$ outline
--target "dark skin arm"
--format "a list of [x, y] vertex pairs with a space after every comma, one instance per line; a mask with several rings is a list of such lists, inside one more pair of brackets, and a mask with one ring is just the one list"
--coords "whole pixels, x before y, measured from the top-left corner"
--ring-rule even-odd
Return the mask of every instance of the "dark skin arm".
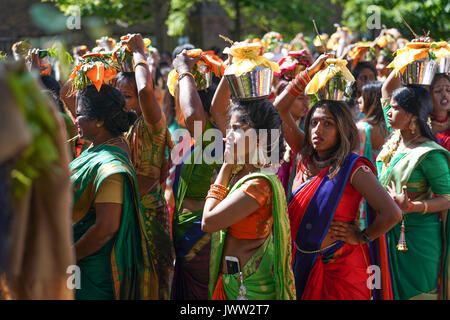
[[[206, 199], [202, 219], [202, 231], [212, 233], [226, 228], [240, 221], [260, 208], [260, 204], [253, 198], [249, 196], [242, 191], [238, 189], [221, 201], [211, 198]], [[231, 177], [233, 169], [236, 165], [224, 163], [214, 183], [227, 186]]]
[[[194, 136], [194, 123], [200, 121], [202, 126], [201, 128], [203, 132], [206, 123], [207, 115], [203, 107], [202, 102], [196, 88], [195, 82], [192, 76], [186, 75], [181, 78], [178, 82], [179, 92], [179, 104], [185, 120], [186, 126], [192, 136]], [[192, 72], [194, 65], [201, 57], [199, 56], [192, 58], [187, 55], [186, 50], [183, 50], [175, 59], [173, 62], [173, 66], [179, 75], [186, 72]]]
[[392, 92], [396, 89], [401, 87], [402, 86], [401, 81], [399, 75], [396, 75], [396, 71], [392, 71], [389, 75], [384, 82], [382, 86], [382, 98], [389, 98], [392, 96]]
[[[360, 167], [355, 173], [351, 182], [353, 186], [365, 199], [374, 210], [379, 213], [372, 224], [366, 229], [366, 233], [371, 241], [383, 235], [401, 221], [402, 215], [401, 210], [384, 189], [376, 177], [371, 171], [367, 171]], [[361, 244], [365, 242], [362, 236], [362, 232], [357, 224], [340, 221], [333, 221], [330, 226], [329, 238], [333, 241], [343, 241], [352, 245]]]
[[110, 241], [119, 229], [120, 225], [122, 209], [122, 204], [112, 203], [99, 203], [95, 205], [96, 215], [96, 219], [95, 224], [90, 227], [86, 232], [75, 244], [76, 259], [77, 261], [93, 254], [103, 247], [109, 241]]
[[[152, 76], [148, 66], [142, 63], [135, 66], [135, 76], [138, 93], [139, 103], [145, 122], [149, 124], [155, 124], [159, 122], [162, 116], [162, 112], [154, 93]], [[124, 41], [133, 54], [134, 63], [141, 61], [148, 61], [144, 50], [145, 46], [141, 34], [131, 34], [128, 39]]]

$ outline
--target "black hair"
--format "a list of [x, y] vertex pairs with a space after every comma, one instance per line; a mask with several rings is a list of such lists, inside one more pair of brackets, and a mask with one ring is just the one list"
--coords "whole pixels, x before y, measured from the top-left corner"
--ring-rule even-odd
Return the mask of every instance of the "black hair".
[[365, 115], [363, 120], [373, 125], [378, 125], [381, 121], [385, 121], [383, 111], [381, 104], [381, 91], [383, 83], [379, 81], [375, 81], [366, 84], [361, 88], [362, 93], [362, 97], [364, 101], [364, 111]]
[[116, 82], [119, 81], [124, 80], [132, 85], [135, 90], [136, 96], [138, 96], [138, 92], [137, 85], [135, 77], [135, 72], [119, 72], [116, 76]]
[[442, 79], [446, 79], [449, 83], [450, 81], [450, 75], [446, 73], [436, 73], [434, 76], [433, 80], [431, 84], [430, 88], [432, 91], [434, 87], [437, 82], [438, 81]]
[[199, 90], [197, 91], [200, 97], [204, 110], [209, 114], [210, 114], [210, 109], [215, 92], [217, 89], [217, 85], [213, 83], [206, 89], [204, 90]]
[[59, 97], [60, 93], [60, 85], [58, 81], [52, 76], [48, 75], [49, 76], [40, 76], [40, 79], [43, 85], [56, 96]]
[[282, 120], [277, 110], [269, 100], [265, 99], [257, 99], [255, 100], [233, 100], [231, 106], [229, 113], [240, 112], [240, 120], [247, 124], [252, 128], [256, 130], [263, 129], [268, 129], [267, 138], [267, 145], [271, 143], [271, 129], [277, 129], [279, 133], [278, 146], [274, 146], [271, 148], [267, 148], [269, 158], [272, 150], [274, 150], [278, 147], [279, 155], [283, 154], [285, 149], [284, 142], [284, 136], [282, 128]]
[[352, 86], [352, 98], [356, 99], [358, 94], [357, 89], [357, 81], [356, 81], [360, 73], [365, 69], [370, 69], [373, 73], [376, 80], [377, 76], [377, 72], [376, 68], [372, 62], [364, 61], [360, 61], [362, 62], [358, 62], [354, 69], [351, 72], [355, 79], [355, 80]]
[[186, 49], [186, 50], [190, 50], [195, 49], [194, 45], [188, 43], [186, 44], [185, 44], [178, 46], [173, 50], [172, 55], [172, 60], [174, 60], [178, 54], [182, 52], [182, 51]]
[[422, 86], [418, 85], [407, 85], [407, 86], [398, 88], [392, 92], [392, 99], [396, 101], [400, 107], [407, 112], [412, 114], [418, 118], [418, 125], [422, 136], [434, 141], [437, 142], [436, 138], [428, 125], [428, 118], [433, 110], [433, 106], [431, 94], [430, 95], [429, 91]]
[[133, 111], [126, 111], [125, 106], [125, 99], [119, 90], [109, 85], [103, 84], [99, 92], [94, 85], [89, 85], [77, 93], [77, 102], [81, 109], [82, 114], [91, 119], [103, 120], [105, 128], [114, 136], [117, 136], [124, 132], [128, 131], [129, 127], [136, 121], [137, 117], [136, 113]]

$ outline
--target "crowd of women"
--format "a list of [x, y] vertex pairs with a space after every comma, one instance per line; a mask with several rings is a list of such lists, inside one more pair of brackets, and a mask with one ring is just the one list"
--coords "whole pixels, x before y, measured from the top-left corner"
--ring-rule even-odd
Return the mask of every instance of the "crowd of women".
[[[31, 181], [29, 200], [56, 189], [69, 189], [70, 197], [50, 196], [47, 202], [66, 201], [67, 220], [62, 216], [63, 208], [56, 206], [61, 223], [39, 224], [45, 210], [53, 212], [50, 205], [45, 205], [29, 219], [9, 218], [11, 223], [1, 223], [7, 212], [0, 213], [0, 237], [15, 239], [17, 224], [23, 225], [21, 247], [16, 240], [6, 241], [0, 252], [0, 298], [37, 298], [51, 286], [56, 293], [51, 298], [101, 299], [244, 300], [287, 300], [450, 299], [450, 223], [447, 216], [450, 205], [450, 80], [448, 70], [436, 73], [430, 85], [402, 84], [400, 73], [388, 68], [393, 52], [404, 47], [407, 42], [395, 29], [384, 30], [371, 44], [358, 45], [347, 28], [340, 26], [333, 36], [319, 35], [309, 47], [301, 34], [288, 44], [275, 32], [239, 44], [243, 48], [259, 50], [258, 58], [242, 57], [235, 43], [224, 52], [203, 51], [188, 44], [176, 48], [173, 53], [158, 53], [139, 33], [121, 37], [120, 45], [107, 38], [89, 53], [86, 48], [77, 47], [74, 54], [78, 63], [70, 80], [60, 83], [38, 49], [27, 50], [28, 67], [41, 78], [33, 89], [44, 96], [54, 120], [63, 130], [53, 139], [63, 139], [67, 148], [59, 148], [59, 155], [72, 159], [50, 169], [56, 177], [70, 174], [70, 179], [57, 179], [60, 187], [52, 187], [48, 179], [40, 183], [39, 191]], [[224, 74], [232, 68], [236, 74], [249, 61], [255, 65], [276, 69], [271, 95], [255, 99], [238, 99]], [[44, 268], [62, 275], [70, 264], [78, 266], [80, 278], [75, 280], [76, 286], [67, 292], [43, 274], [38, 288], [14, 282], [19, 275], [8, 267], [18, 251], [25, 262], [32, 255], [36, 261], [45, 259]], [[321, 99], [307, 93], [323, 70], [347, 59], [354, 80], [352, 93], [345, 100]], [[23, 147], [0, 156], [0, 188], [6, 190], [0, 198], [1, 206], [14, 213], [16, 203], [11, 180], [17, 177], [17, 160]], [[202, 161], [201, 157], [210, 143], [208, 129], [217, 129], [223, 138], [223, 155], [215, 155], [215, 161]], [[202, 89], [196, 80], [201, 64], [214, 70], [213, 83]], [[45, 245], [49, 251], [64, 245], [65, 259], [39, 254]], [[183, 161], [175, 162], [173, 150], [181, 143], [187, 144], [188, 151], [181, 155]], [[106, 58], [108, 49], [122, 47], [111, 56], [120, 67], [117, 72]], [[275, 148], [280, 152], [279, 162], [273, 163], [269, 154], [259, 152]], [[32, 243], [37, 233], [54, 241]], [[244, 133], [252, 130], [257, 133], [255, 146]], [[282, 62], [295, 57], [294, 72]], [[20, 49], [26, 45], [20, 42], [12, 49], [20, 58]], [[33, 93], [14, 91], [26, 99]], [[13, 82], [0, 80], [6, 89]], [[429, 43], [428, 39], [417, 39], [412, 42]], [[16, 71], [5, 67], [3, 73]], [[128, 53], [132, 66], [126, 64]], [[265, 129], [268, 135], [257, 134]]]

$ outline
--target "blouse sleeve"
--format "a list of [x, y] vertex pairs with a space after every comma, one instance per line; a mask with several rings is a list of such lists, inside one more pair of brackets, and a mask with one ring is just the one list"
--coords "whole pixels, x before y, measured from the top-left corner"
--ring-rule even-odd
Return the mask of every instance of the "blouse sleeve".
[[433, 151], [429, 152], [419, 165], [418, 168], [424, 176], [427, 183], [431, 188], [433, 192], [436, 196], [442, 195], [449, 199], [450, 191], [450, 171], [448, 163], [447, 156], [443, 152], [439, 151]]
[[261, 178], [253, 179], [245, 181], [240, 188], [243, 192], [257, 201], [261, 207], [263, 207], [271, 203], [272, 194], [271, 189], [270, 183], [267, 179]]
[[392, 129], [389, 124], [387, 120], [387, 113], [390, 109], [391, 108], [390, 103], [390, 97], [386, 98], [381, 98], [381, 104], [383, 111], [384, 116], [386, 125], [389, 132], [390, 134], [392, 131]]
[[103, 180], [98, 189], [96, 194], [95, 203], [112, 203], [123, 204], [124, 181], [122, 173], [117, 173], [109, 176]]

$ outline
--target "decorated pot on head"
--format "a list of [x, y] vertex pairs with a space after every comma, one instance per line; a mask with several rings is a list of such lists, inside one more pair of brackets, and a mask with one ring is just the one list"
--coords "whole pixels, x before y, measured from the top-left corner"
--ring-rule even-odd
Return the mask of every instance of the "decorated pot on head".
[[351, 63], [351, 69], [355, 68], [358, 62], [376, 62], [376, 55], [374, 50], [371, 46], [371, 42], [361, 42], [357, 44], [346, 54], [348, 58]]
[[405, 47], [396, 51], [396, 56], [392, 62], [386, 67], [393, 68], [395, 72], [400, 73], [402, 82], [406, 85], [410, 84], [431, 85], [433, 78], [439, 67], [439, 62], [449, 56], [450, 56], [450, 47], [448, 43], [444, 42], [435, 42], [431, 43], [427, 42], [408, 42]]
[[225, 70], [224, 75], [230, 88], [232, 96], [236, 99], [243, 100], [259, 99], [266, 98], [271, 92], [273, 72], [280, 72], [278, 64], [269, 60], [267, 57], [263, 56], [263, 47], [261, 43], [256, 43], [236, 42], [230, 47], [225, 48], [224, 53], [233, 56], [232, 64]]
[[119, 43], [112, 52], [112, 60], [117, 63], [119, 68], [120, 72], [132, 72], [134, 71], [133, 66], [133, 54], [128, 47], [124, 41], [128, 39], [128, 36], [122, 36]]
[[340, 59], [327, 59], [325, 63], [326, 67], [315, 74], [305, 89], [305, 94], [315, 95], [318, 100], [330, 100], [347, 101], [351, 96], [351, 87], [355, 79], [347, 67], [347, 61]]
[[[202, 51], [202, 49], [193, 49], [185, 51], [188, 56], [193, 57], [201, 56], [200, 60], [197, 61], [193, 68], [192, 73], [197, 90], [205, 90], [211, 86], [212, 82], [213, 73], [219, 78], [221, 78], [225, 70], [225, 66], [222, 59], [216, 55], [215, 55], [214, 51]], [[168, 74], [167, 86], [172, 96], [176, 95], [175, 94], [175, 87], [179, 76], [175, 69]]]
[[117, 73], [118, 69], [112, 62], [111, 60], [101, 53], [88, 53], [83, 56], [80, 64], [76, 65], [70, 77], [73, 81], [73, 85], [77, 90], [81, 90], [88, 85], [93, 84], [99, 92], [103, 83], [109, 83], [113, 79], [114, 79]]
[[304, 49], [299, 51], [292, 51], [288, 52], [288, 56], [284, 57], [277, 62], [280, 68], [280, 72], [275, 72], [274, 75], [284, 77], [287, 81], [294, 79], [296, 75], [310, 66], [310, 62], [307, 56], [307, 50]]

